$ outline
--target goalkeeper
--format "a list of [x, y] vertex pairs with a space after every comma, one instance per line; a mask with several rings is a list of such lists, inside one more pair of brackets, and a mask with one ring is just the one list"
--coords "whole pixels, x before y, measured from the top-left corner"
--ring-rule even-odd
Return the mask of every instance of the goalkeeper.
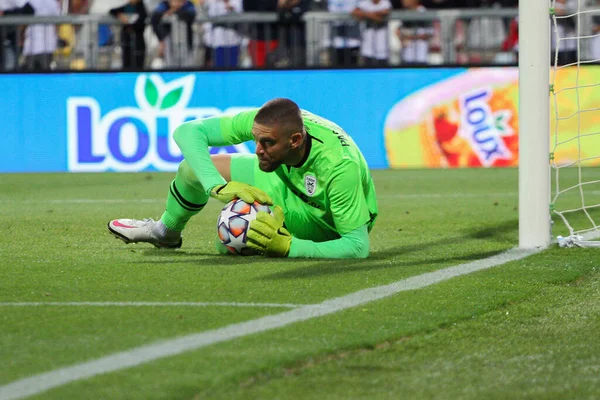
[[[337, 125], [325, 119], [300, 109], [293, 101], [281, 98], [269, 101], [259, 109], [184, 123], [174, 131], [174, 138], [184, 156], [168, 194], [165, 211], [159, 221], [124, 219], [111, 220], [108, 225], [109, 232], [128, 243], [147, 242], [159, 247], [178, 248], [182, 245], [181, 233], [191, 217], [201, 211], [211, 196], [225, 203], [237, 197], [247, 202], [256, 201], [274, 206], [274, 216], [261, 211], [250, 225], [247, 238], [247, 245], [267, 256], [278, 257], [364, 258], [369, 254], [369, 234], [378, 213], [374, 185], [364, 157], [352, 139]], [[256, 154], [209, 155], [209, 147], [237, 144], [251, 140], [256, 141]]]

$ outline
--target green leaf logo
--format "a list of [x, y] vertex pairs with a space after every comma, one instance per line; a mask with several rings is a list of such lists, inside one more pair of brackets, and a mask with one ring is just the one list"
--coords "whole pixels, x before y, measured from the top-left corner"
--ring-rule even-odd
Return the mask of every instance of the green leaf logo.
[[178, 87], [171, 91], [165, 96], [164, 97], [161, 103], [160, 107], [161, 111], [172, 107], [178, 103], [181, 97], [183, 92], [183, 88], [182, 87]]
[[165, 82], [159, 74], [140, 74], [136, 81], [134, 94], [137, 104], [142, 109], [158, 113], [171, 113], [176, 109], [182, 109], [186, 108], [193, 93], [194, 88], [195, 76], [191, 74], [175, 79], [169, 82]]
[[146, 79], [144, 90], [146, 99], [151, 106], [154, 107], [157, 105], [158, 97], [159, 97], [158, 90], [155, 84], [150, 79]]
[[508, 110], [500, 110], [493, 114], [494, 121], [494, 125], [500, 136], [510, 136], [514, 133], [512, 129], [509, 124], [512, 116], [511, 112]]
[[495, 126], [497, 130], [503, 131], [504, 129], [504, 116], [501, 114], [497, 114], [495, 117]]

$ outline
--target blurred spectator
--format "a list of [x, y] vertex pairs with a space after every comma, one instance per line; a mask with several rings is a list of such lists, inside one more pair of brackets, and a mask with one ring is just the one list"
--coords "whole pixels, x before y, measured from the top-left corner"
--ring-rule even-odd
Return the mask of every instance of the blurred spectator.
[[421, 0], [421, 5], [427, 9], [452, 9], [456, 8], [461, 2], [463, 6], [467, 6], [464, 1], [446, 0]]
[[[457, 60], [458, 62], [460, 52], [464, 47], [464, 37], [465, 25], [463, 20], [456, 20], [453, 26], [444, 26], [443, 28], [440, 20], [435, 20], [428, 23], [431, 28], [431, 37], [428, 41], [428, 64], [440, 64], [444, 62], [443, 46], [453, 47], [457, 52]], [[460, 7], [467, 7], [467, 0], [421, 0], [420, 3], [426, 10], [439, 10], [456, 9]], [[444, 40], [450, 37], [452, 37], [452, 40]], [[402, 3], [402, 0], [395, 0], [398, 1]], [[396, 36], [398, 34], [396, 29]]]
[[90, 6], [88, 1], [86, 0], [69, 0], [68, 14], [88, 14]]
[[[55, 58], [58, 68], [79, 69], [85, 68], [85, 61], [83, 56], [86, 44], [83, 36], [82, 25], [65, 24], [58, 25], [58, 48], [55, 54]], [[87, 15], [90, 11], [90, 2], [86, 0], [70, 0], [62, 2], [61, 13], [71, 15]], [[107, 29], [110, 35], [110, 29], [107, 25], [100, 24], [98, 27], [99, 45], [102, 45], [102, 34], [106, 33]]]
[[[248, 50], [254, 67], [261, 68], [265, 67], [267, 56], [275, 51], [278, 45], [277, 24], [267, 23], [254, 23], [250, 25], [250, 40], [248, 46]], [[243, 10], [251, 12], [276, 12], [278, 5], [277, 0], [243, 0]]]
[[204, 68], [211, 68], [213, 63], [212, 33], [212, 24], [209, 22], [204, 22], [201, 27], [201, 46], [203, 49], [203, 64]]
[[[343, 66], [357, 66], [360, 50], [360, 27], [358, 22], [354, 21], [341, 21], [331, 23], [332, 35], [332, 49], [331, 56], [332, 66], [336, 67]], [[327, 3], [329, 12], [350, 13], [357, 7], [357, 0], [331, 0]]]
[[[204, 60], [207, 63], [211, 63], [213, 67], [222, 68], [235, 68], [238, 64], [240, 50], [241, 38], [234, 26], [221, 23], [212, 23], [204, 27], [210, 31], [206, 40], [208, 49], [211, 54], [209, 58]], [[208, 17], [217, 17], [234, 13], [238, 13], [242, 11], [242, 0], [205, 0], [205, 5]]]
[[[431, 22], [421, 21], [402, 21], [396, 32], [397, 36], [402, 44], [402, 64], [407, 65], [424, 65], [428, 64], [429, 50], [429, 42], [433, 35], [433, 28]], [[425, 7], [421, 5], [419, 0], [402, 0], [404, 7], [407, 11], [421, 12], [425, 12]]]
[[[52, 24], [35, 24], [27, 26], [25, 30], [25, 37], [23, 51], [25, 58], [25, 69], [30, 70], [46, 70], [50, 69], [53, 58], [53, 54], [57, 47], [58, 39], [56, 26]], [[60, 6], [58, 0], [28, 0], [34, 10], [34, 16], [56, 16], [60, 15]]]
[[[577, 40], [573, 38], [577, 35], [576, 25], [577, 21], [575, 16], [565, 18], [556, 18], [556, 31], [552, 27], [551, 44], [551, 61], [554, 65], [555, 60], [558, 65], [562, 65], [574, 63], [578, 62], [577, 47]], [[556, 0], [555, 5], [555, 12], [557, 17], [562, 17], [576, 12], [577, 8], [577, 0]]]
[[[90, 3], [86, 0], [70, 0], [68, 3], [68, 9], [67, 13], [70, 15], [87, 15], [90, 11]], [[81, 29], [81, 25], [74, 25], [76, 26], [69, 25], [73, 28], [77, 34]], [[59, 37], [62, 37], [60, 30], [63, 29], [63, 25], [59, 28]], [[102, 29], [99, 25], [99, 30]]]
[[[200, 42], [199, 44], [203, 51], [203, 62], [202, 64], [204, 68], [211, 68], [212, 66], [213, 49], [212, 48], [212, 23], [208, 22], [205, 22], [200, 25], [199, 33], [200, 31]], [[203, 17], [208, 16], [208, 9], [207, 0], [199, 0], [194, 2], [199, 15]]]
[[456, 8], [478, 8], [486, 5], [490, 5], [490, 0], [455, 0], [455, 4], [454, 2]]
[[[591, 39], [590, 46], [590, 58], [595, 61], [600, 62], [600, 15], [596, 15], [592, 17], [592, 35], [597, 35]], [[597, 9], [600, 9], [600, 0], [596, 0], [596, 5]]]
[[[502, 18], [485, 16], [481, 17], [473, 18], [468, 22], [466, 34], [466, 45], [470, 63], [493, 63], [497, 53], [501, 50], [506, 37], [506, 28]], [[492, 11], [500, 7], [499, 3], [489, 0], [485, 0], [481, 2], [481, 7], [491, 7], [487, 10]]]
[[[18, 57], [17, 44], [17, 27], [9, 26], [0, 26], [0, 70], [16, 70]], [[28, 15], [34, 14], [34, 10], [31, 4], [25, 0], [0, 0], [0, 17], [5, 16]]]
[[159, 41], [158, 55], [159, 59], [165, 59], [165, 40], [172, 30], [171, 24], [161, 21], [166, 16], [177, 15], [180, 20], [185, 22], [187, 38], [186, 39], [188, 52], [193, 49], [193, 37], [192, 26], [196, 16], [196, 10], [194, 4], [187, 0], [170, 0], [160, 2], [152, 14], [151, 19], [152, 28]]
[[379, 67], [388, 65], [389, 50], [388, 41], [387, 17], [392, 7], [389, 0], [360, 0], [352, 13], [355, 18], [364, 21], [365, 25], [362, 35], [361, 54], [363, 61], [366, 66], [372, 66]]
[[146, 25], [147, 12], [143, 0], [130, 0], [121, 7], [114, 8], [109, 11], [110, 15], [116, 18], [124, 24], [121, 28], [121, 34], [120, 38], [122, 53], [122, 69], [128, 69], [134, 68], [143, 69], [146, 53], [146, 45], [144, 37], [144, 32]]
[[506, 38], [502, 45], [502, 51], [509, 51], [513, 53], [515, 62], [518, 62], [518, 42], [519, 38], [518, 23], [518, 16], [511, 21], [509, 26], [509, 30]]
[[278, 11], [280, 24], [279, 47], [277, 52], [280, 56], [275, 63], [276, 66], [301, 66], [305, 64], [306, 47], [305, 32], [305, 23], [302, 18], [304, 13], [308, 10], [308, 0], [278, 0]]

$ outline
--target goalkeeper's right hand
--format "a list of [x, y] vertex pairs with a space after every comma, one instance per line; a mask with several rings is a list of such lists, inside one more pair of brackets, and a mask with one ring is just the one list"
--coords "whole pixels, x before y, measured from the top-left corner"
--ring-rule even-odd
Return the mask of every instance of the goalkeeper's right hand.
[[256, 201], [262, 204], [272, 205], [273, 203], [272, 198], [263, 191], [245, 183], [232, 181], [225, 184], [216, 186], [210, 191], [210, 195], [223, 203], [227, 203], [236, 198], [238, 198], [246, 202], [251, 204]]

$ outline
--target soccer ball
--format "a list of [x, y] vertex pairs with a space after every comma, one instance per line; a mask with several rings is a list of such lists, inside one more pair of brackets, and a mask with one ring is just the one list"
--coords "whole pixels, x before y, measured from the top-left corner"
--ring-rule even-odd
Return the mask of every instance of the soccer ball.
[[225, 245], [229, 252], [238, 255], [256, 255], [256, 251], [247, 246], [247, 231], [249, 228], [250, 222], [256, 218], [256, 214], [260, 211], [264, 211], [273, 215], [272, 211], [268, 205], [264, 205], [257, 202], [250, 204], [240, 199], [234, 199], [223, 208], [217, 222], [217, 230], [220, 241]]

